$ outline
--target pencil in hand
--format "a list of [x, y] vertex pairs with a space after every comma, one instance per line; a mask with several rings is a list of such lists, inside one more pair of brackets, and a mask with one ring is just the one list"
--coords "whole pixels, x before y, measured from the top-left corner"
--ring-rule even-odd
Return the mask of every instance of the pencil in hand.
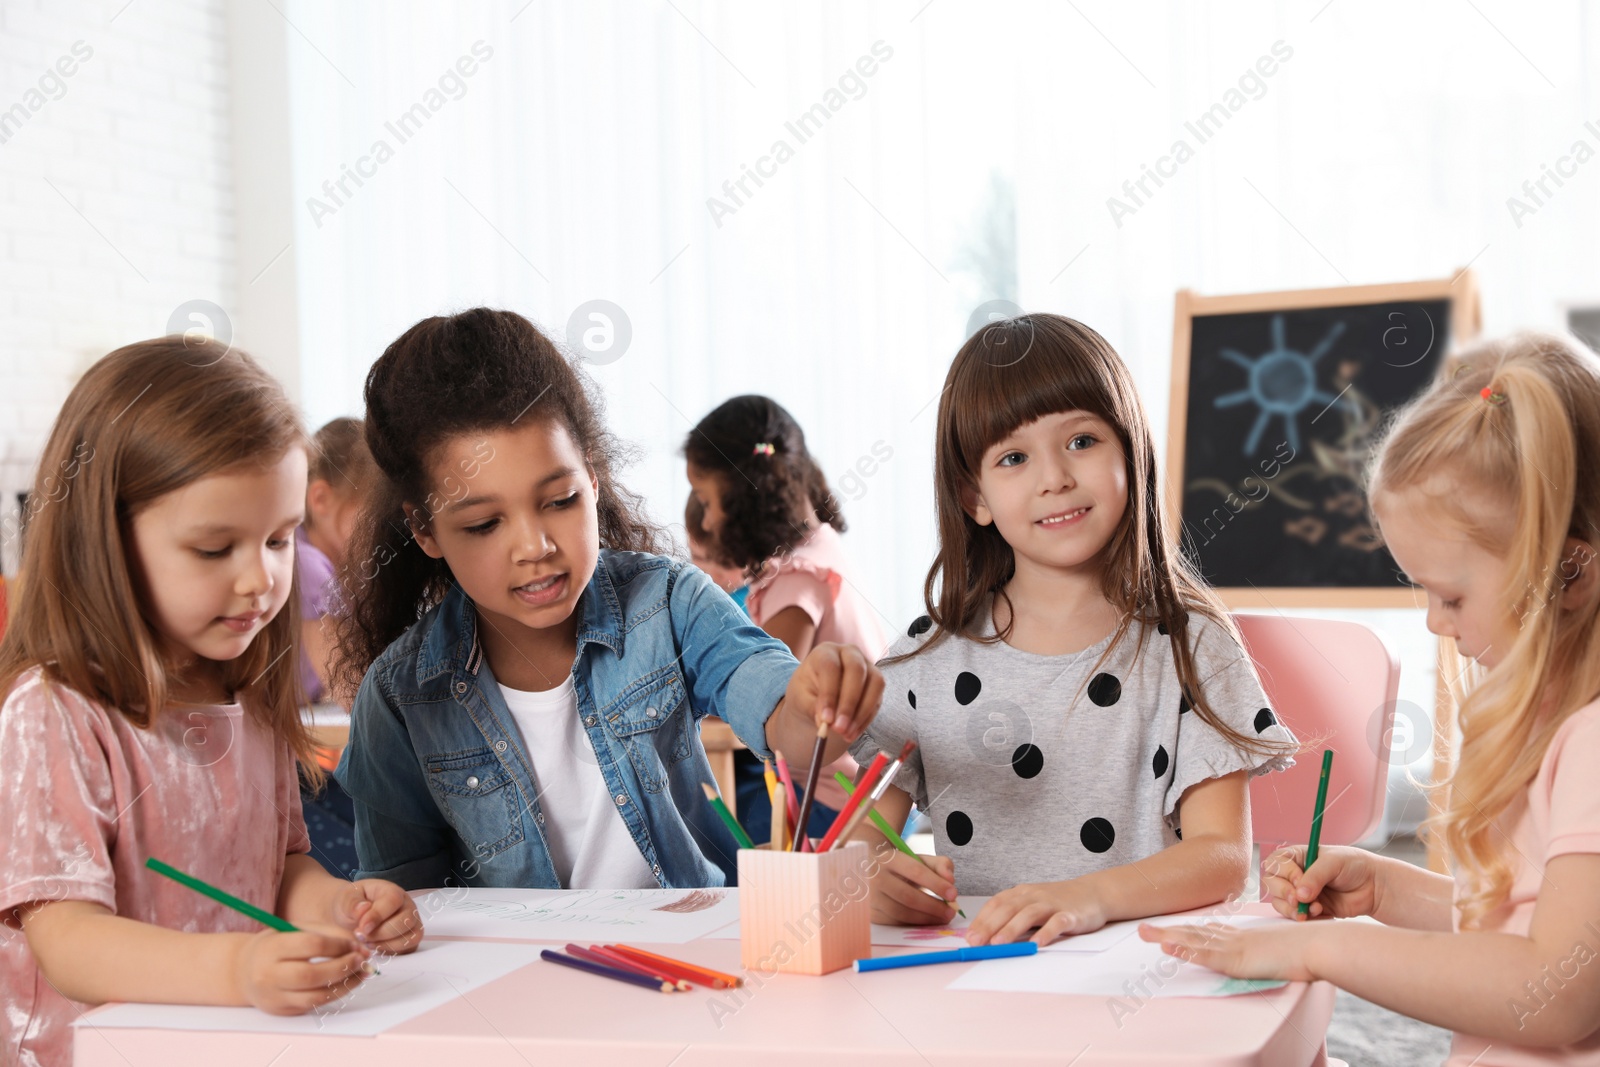
[[[1326, 749], [1324, 752], [1312, 823], [1303, 870], [1309, 870], [1317, 858], [1334, 753], [1333, 749]], [[1310, 901], [1303, 901], [1298, 904], [1298, 914], [1309, 916]]]

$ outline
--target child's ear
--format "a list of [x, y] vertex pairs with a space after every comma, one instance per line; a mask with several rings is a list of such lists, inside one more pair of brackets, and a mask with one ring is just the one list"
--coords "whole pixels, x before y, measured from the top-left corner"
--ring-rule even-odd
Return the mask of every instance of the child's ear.
[[1597, 555], [1594, 547], [1579, 539], [1569, 537], [1565, 543], [1560, 576], [1562, 581], [1561, 606], [1564, 612], [1589, 612], [1600, 597], [1600, 576], [1597, 572]]
[[968, 485], [961, 490], [961, 501], [963, 509], [979, 526], [986, 526], [993, 523], [993, 514], [988, 508], [981, 493], [973, 486]]
[[407, 525], [416, 541], [427, 556], [436, 559], [443, 559], [443, 553], [431, 532], [431, 524], [426, 512], [408, 502], [401, 505], [405, 513]]
[[335, 506], [335, 494], [332, 486], [327, 480], [318, 478], [311, 481], [307, 489], [307, 509], [309, 516], [326, 515]]

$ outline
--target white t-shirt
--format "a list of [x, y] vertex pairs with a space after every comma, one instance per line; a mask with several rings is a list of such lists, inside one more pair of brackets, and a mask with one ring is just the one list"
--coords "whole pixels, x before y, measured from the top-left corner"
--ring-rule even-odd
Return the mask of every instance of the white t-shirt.
[[521, 735], [532, 765], [534, 783], [545, 820], [542, 830], [561, 885], [568, 889], [608, 889], [657, 888], [654, 876], [616, 808], [615, 801], [599, 769], [594, 749], [581, 725], [573, 678], [569, 675], [561, 686], [541, 693], [499, 687]]

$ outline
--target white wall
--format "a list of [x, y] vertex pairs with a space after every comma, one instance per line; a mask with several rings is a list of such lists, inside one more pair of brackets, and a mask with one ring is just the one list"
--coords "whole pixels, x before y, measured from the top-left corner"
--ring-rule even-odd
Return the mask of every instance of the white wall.
[[[118, 345], [166, 333], [170, 313], [187, 301], [200, 298], [228, 308], [235, 299], [235, 241], [224, 19], [221, 4], [204, 2], [106, 3], [0, 1], [0, 192], [0, 455], [0, 486], [10, 515], [16, 490], [26, 487], [40, 446], [71, 384], [86, 366]], [[0, 542], [6, 572], [17, 564], [14, 539]], [[70, 77], [60, 78], [61, 57], [75, 59]]]

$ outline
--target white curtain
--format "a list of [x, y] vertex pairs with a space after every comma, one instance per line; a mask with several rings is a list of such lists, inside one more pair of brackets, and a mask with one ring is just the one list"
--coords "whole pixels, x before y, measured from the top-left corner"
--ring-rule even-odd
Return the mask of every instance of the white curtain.
[[[303, 393], [311, 422], [358, 411], [364, 369], [415, 319], [482, 303], [517, 309], [563, 338], [573, 309], [597, 297], [621, 306], [632, 324], [632, 343], [620, 360], [593, 367], [614, 426], [648, 454], [627, 476], [663, 522], [679, 522], [687, 489], [677, 451], [690, 425], [728, 395], [767, 392], [792, 410], [845, 502], [860, 587], [894, 633], [920, 612], [921, 584], [932, 555], [931, 448], [935, 398], [973, 309], [989, 298], [1076, 316], [1104, 333], [1134, 369], [1159, 433], [1166, 427], [1173, 291], [1240, 292], [1447, 277], [1470, 263], [1482, 280], [1486, 328], [1559, 327], [1563, 302], [1600, 302], [1600, 161], [1562, 165], [1571, 174], [1534, 204], [1522, 190], [1583, 140], [1600, 150], [1595, 17], [1580, 4], [1461, 0], [1400, 4], [1351, 0], [1198, 4], [888, 2], [773, 5], [695, 1], [467, 6], [290, 3], [283, 8], [307, 46], [292, 48], [296, 194], [307, 201], [295, 240], [302, 287]], [[1376, 618], [1404, 640], [1410, 700], [1432, 707], [1432, 649], [1415, 614]], [[330, 213], [322, 184], [356, 168], [381, 139], [394, 151]], [[442, 86], [448, 81], [404, 144], [386, 127]], [[447, 73], [480, 42], [474, 73], [451, 83]], [[854, 469], [876, 446], [893, 458]], [[1514, 217], [1510, 196], [1536, 209]]]

